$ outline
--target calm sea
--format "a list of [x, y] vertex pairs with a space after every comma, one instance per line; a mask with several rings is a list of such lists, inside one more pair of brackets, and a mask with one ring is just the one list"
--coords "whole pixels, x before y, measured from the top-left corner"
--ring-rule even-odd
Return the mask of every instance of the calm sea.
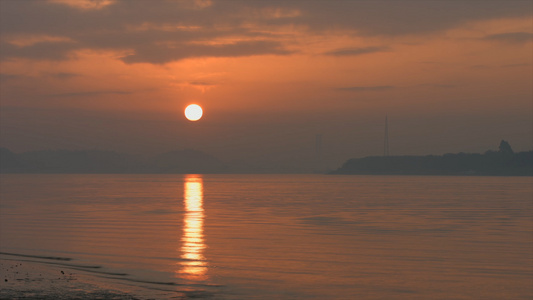
[[[33, 256], [70, 258], [70, 261], [56, 261], [87, 271], [97, 280], [118, 286], [137, 295], [164, 299], [182, 295], [218, 299], [533, 299], [533, 177], [453, 177], [293, 175], [0, 175], [0, 252]], [[30, 260], [53, 261], [45, 258], [18, 257]]]

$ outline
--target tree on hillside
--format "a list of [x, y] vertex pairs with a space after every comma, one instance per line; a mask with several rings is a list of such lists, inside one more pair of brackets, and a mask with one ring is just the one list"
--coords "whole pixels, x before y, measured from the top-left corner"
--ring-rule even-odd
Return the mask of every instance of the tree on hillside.
[[507, 141], [503, 140], [500, 143], [499, 148], [499, 152], [505, 154], [514, 154], [514, 152], [511, 147], [509, 143]]

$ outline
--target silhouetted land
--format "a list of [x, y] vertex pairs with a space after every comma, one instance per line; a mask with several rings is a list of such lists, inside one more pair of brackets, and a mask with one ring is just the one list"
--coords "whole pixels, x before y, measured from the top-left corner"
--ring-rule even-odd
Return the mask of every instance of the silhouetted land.
[[351, 159], [344, 163], [342, 167], [330, 173], [333, 174], [350, 174], [373, 175], [479, 175], [502, 176], [533, 176], [533, 151], [514, 153], [509, 144], [505, 141], [501, 141], [499, 151], [488, 151], [483, 154], [465, 153], [421, 156], [377, 156], [355, 159]]
[[[216, 158], [200, 151], [189, 149], [169, 152], [151, 157], [142, 157], [110, 151], [92, 150], [52, 150], [25, 152], [17, 154], [6, 148], [0, 148], [0, 173], [92, 173], [96, 174], [145, 173], [163, 174], [168, 173], [180, 174], [193, 173], [234, 173], [240, 170], [234, 166], [228, 166]], [[330, 174], [392, 175], [482, 175], [505, 176], [533, 176], [533, 151], [514, 153], [510, 145], [506, 141], [501, 141], [499, 151], [488, 151], [483, 154], [465, 153], [419, 156], [375, 156], [349, 160]]]
[[226, 171], [226, 166], [214, 157], [199, 151], [189, 149], [169, 152], [153, 157], [143, 158], [112, 151], [88, 150], [57, 150], [35, 151], [16, 154], [6, 148], [0, 148], [0, 173], [220, 173]]

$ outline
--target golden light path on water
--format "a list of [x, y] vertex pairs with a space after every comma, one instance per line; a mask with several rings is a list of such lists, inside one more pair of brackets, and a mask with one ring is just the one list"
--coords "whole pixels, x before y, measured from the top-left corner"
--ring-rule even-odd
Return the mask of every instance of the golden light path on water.
[[203, 200], [203, 183], [201, 175], [191, 174], [185, 175], [184, 188], [184, 201], [185, 209], [183, 233], [181, 241], [182, 242], [181, 251], [181, 258], [179, 274], [182, 277], [191, 280], [199, 281], [207, 279], [207, 264], [203, 254], [205, 247], [203, 228], [204, 217]]

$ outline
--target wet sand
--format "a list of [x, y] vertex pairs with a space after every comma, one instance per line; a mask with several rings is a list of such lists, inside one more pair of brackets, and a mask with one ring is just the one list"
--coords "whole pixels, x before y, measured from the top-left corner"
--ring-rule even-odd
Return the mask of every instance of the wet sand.
[[96, 284], [89, 279], [86, 274], [80, 272], [64, 266], [47, 264], [21, 259], [4, 259], [0, 259], [1, 280], [0, 285], [0, 299], [102, 299], [131, 300], [140, 298], [118, 290], [113, 290], [103, 286]]

